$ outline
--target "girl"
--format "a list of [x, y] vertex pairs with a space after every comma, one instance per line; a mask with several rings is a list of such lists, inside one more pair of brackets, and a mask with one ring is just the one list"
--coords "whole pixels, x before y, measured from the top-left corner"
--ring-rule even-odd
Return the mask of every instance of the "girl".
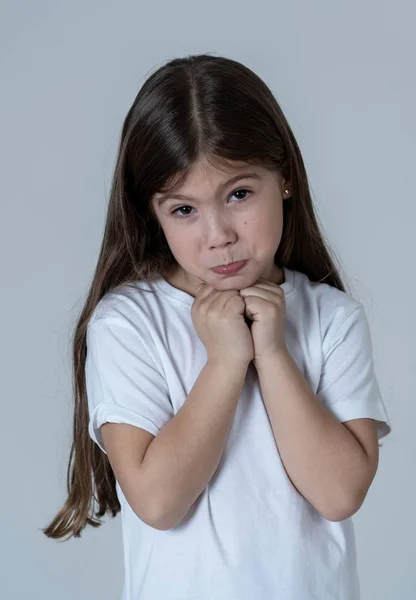
[[[87, 524], [98, 527], [104, 514], [121, 512], [125, 563], [124, 600], [358, 600], [359, 591], [352, 517], [363, 503], [378, 466], [379, 439], [392, 431], [374, 371], [370, 333], [363, 305], [347, 291], [317, 223], [301, 152], [288, 123], [267, 85], [248, 68], [233, 60], [206, 54], [174, 59], [157, 70], [143, 85], [124, 121], [101, 251], [90, 291], [76, 328], [73, 347], [75, 395], [74, 436], [68, 468], [68, 500], [44, 533], [49, 537], [78, 536]], [[92, 500], [99, 504], [94, 515]]]

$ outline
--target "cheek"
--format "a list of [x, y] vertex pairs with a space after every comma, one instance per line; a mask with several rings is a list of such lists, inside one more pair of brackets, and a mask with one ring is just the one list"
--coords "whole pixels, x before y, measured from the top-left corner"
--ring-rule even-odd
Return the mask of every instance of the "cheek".
[[260, 240], [265, 237], [276, 235], [280, 229], [280, 220], [276, 215], [270, 216], [265, 215], [263, 216], [257, 216], [250, 219], [248, 218], [244, 219], [244, 230], [247, 236], [253, 240]]
[[194, 252], [197, 246], [199, 238], [188, 234], [186, 236], [179, 228], [174, 231], [166, 231], [165, 234], [168, 243], [171, 249], [174, 254], [179, 256], [183, 259], [189, 258], [190, 251]]
[[176, 259], [178, 255], [185, 252], [186, 243], [183, 237], [179, 235], [179, 233], [172, 228], [166, 227], [164, 229], [164, 234], [166, 238], [168, 244], [172, 252], [175, 255]]
[[277, 211], [273, 215], [267, 214], [263, 216], [244, 219], [244, 225], [243, 229], [248, 240], [251, 240], [253, 246], [257, 246], [268, 249], [269, 248], [274, 248], [277, 241], [281, 239], [283, 227], [283, 215], [279, 215]]

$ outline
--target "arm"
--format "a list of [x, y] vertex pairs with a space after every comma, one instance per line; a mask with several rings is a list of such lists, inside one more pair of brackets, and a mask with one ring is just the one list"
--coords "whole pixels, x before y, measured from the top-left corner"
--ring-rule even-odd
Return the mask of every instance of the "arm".
[[274, 435], [284, 466], [292, 482], [298, 490], [323, 516], [332, 521], [345, 519], [355, 513], [361, 504], [375, 474], [374, 461], [370, 461], [368, 456], [352, 433], [322, 404], [313, 392], [288, 351], [284, 350], [280, 353], [269, 357], [265, 357], [256, 363], [263, 399], [271, 422]]
[[149, 495], [152, 499], [153, 513], [152, 521], [157, 529], [168, 529], [175, 526], [184, 516], [210, 480], [219, 464], [244, 382], [248, 364], [231, 362], [223, 363], [208, 361], [200, 373], [189, 395], [180, 410], [163, 428], [151, 443], [148, 448], [141, 466], [144, 489], [151, 490]]

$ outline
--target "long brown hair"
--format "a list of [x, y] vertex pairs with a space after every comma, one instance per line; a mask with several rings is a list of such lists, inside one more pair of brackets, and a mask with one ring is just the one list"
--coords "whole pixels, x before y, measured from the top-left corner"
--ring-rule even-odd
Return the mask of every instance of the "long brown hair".
[[106, 454], [91, 439], [88, 432], [89, 416], [85, 382], [86, 333], [89, 320], [96, 306], [106, 293], [130, 281], [151, 280], [165, 273], [167, 268], [176, 262], [150, 203], [153, 195], [185, 180], [190, 167], [203, 157], [213, 162], [241, 161], [265, 166], [278, 172], [290, 183], [291, 195], [283, 204], [284, 220], [282, 239], [275, 256], [275, 264], [304, 272], [313, 282], [323, 282], [345, 292], [345, 287], [328, 245], [323, 236], [314, 210], [306, 172], [300, 150], [290, 127], [270, 89], [252, 70], [237, 61], [208, 54], [201, 54], [174, 59], [157, 69], [143, 84], [124, 120], [113, 177], [104, 234], [96, 268], [84, 306], [76, 324], [72, 341], [74, 410], [73, 437], [67, 473], [68, 497], [64, 505], [43, 533], [50, 538], [78, 537], [86, 525], [99, 526], [103, 523], [95, 518], [111, 512], [114, 517], [120, 510], [115, 484], [115, 477]]

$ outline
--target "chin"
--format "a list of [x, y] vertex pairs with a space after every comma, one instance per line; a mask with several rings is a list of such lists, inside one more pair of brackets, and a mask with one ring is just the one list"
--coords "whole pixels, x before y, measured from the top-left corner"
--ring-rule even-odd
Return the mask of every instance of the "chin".
[[232, 276], [222, 278], [220, 277], [216, 278], [214, 272], [214, 277], [212, 285], [217, 289], [225, 291], [229, 289], [235, 289], [240, 290], [251, 286], [255, 284], [259, 277], [255, 278], [247, 274], [236, 274]]

